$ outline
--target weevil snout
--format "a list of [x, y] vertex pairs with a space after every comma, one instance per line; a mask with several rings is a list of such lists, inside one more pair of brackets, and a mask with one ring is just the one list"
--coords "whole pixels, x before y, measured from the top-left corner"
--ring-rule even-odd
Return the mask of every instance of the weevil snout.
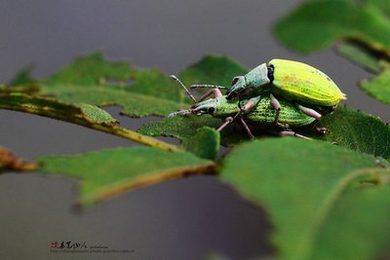
[[212, 116], [216, 110], [215, 105], [213, 104], [203, 104], [192, 108], [194, 114], [200, 115], [207, 114], [211, 114]]
[[190, 109], [192, 112], [192, 114], [201, 115], [205, 114], [209, 114], [213, 115], [216, 110], [217, 103], [217, 99], [210, 99], [194, 104]]
[[234, 77], [232, 81], [232, 86], [231, 86], [226, 94], [226, 98], [227, 100], [231, 100], [237, 97], [238, 97], [239, 94], [246, 89], [246, 81], [244, 76], [236, 76], [238, 77]]
[[177, 111], [172, 113], [167, 116], [169, 117], [173, 117], [177, 115], [183, 116], [192, 115], [190, 114], [196, 115], [200, 115], [209, 114], [213, 115], [216, 111], [217, 107], [217, 100], [215, 99], [211, 99], [197, 103], [193, 105], [188, 109]]
[[174, 112], [171, 113], [167, 116], [170, 118], [171, 118], [177, 115], [184, 116], [189, 115], [194, 113], [193, 110], [194, 109], [188, 109], [186, 110], [181, 110]]

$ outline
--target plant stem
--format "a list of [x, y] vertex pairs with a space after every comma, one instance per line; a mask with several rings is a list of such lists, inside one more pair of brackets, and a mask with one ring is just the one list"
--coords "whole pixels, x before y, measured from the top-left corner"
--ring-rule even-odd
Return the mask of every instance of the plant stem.
[[5, 171], [29, 172], [37, 170], [39, 167], [38, 163], [33, 162], [29, 162], [15, 155], [7, 149], [3, 147], [0, 147], [0, 172]]

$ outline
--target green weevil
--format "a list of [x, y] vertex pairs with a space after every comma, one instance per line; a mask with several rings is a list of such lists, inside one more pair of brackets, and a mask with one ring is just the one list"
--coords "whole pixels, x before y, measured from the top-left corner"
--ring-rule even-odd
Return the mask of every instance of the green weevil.
[[[269, 62], [259, 65], [243, 76], [237, 76], [233, 78], [231, 87], [227, 89], [226, 95], [228, 100], [240, 99], [262, 95], [269, 95], [271, 104], [277, 112], [275, 116], [277, 122], [281, 105], [276, 97], [281, 97], [296, 103], [298, 108], [308, 115], [314, 117], [318, 120], [323, 116], [315, 110], [306, 106], [315, 106], [321, 109], [327, 110], [332, 109], [342, 100], [346, 99], [346, 96], [328, 76], [319, 70], [311, 66], [301, 62], [283, 59], [274, 59]], [[193, 85], [192, 88], [209, 87], [211, 85]], [[226, 88], [224, 87], [214, 86], [220, 88]]]
[[[274, 121], [277, 112], [273, 108], [270, 97], [266, 96], [259, 96], [240, 101], [228, 100], [226, 95], [223, 95], [219, 89], [214, 87], [211, 91], [216, 97], [204, 100], [208, 95], [207, 93], [197, 101], [195, 98], [178, 78], [172, 75], [171, 77], [180, 83], [195, 103], [191, 108], [171, 113], [169, 117], [180, 115], [184, 116], [193, 114], [198, 115], [210, 114], [214, 117], [224, 119], [224, 123], [216, 131], [221, 131], [229, 124], [236, 120], [242, 125], [250, 137], [254, 137], [247, 123], [268, 130], [273, 133], [283, 136], [295, 136], [303, 138], [308, 138], [294, 132], [291, 128], [306, 126], [311, 124], [317, 119], [306, 114], [296, 106], [281, 97], [280, 101], [282, 108], [279, 112], [279, 118], [278, 123]], [[325, 133], [325, 128], [315, 128], [321, 133]]]

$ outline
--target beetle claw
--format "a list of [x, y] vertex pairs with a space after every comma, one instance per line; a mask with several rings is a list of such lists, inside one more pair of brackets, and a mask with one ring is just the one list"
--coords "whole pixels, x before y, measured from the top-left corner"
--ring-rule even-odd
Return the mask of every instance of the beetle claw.
[[316, 127], [316, 130], [319, 134], [324, 135], [328, 132], [328, 129], [324, 127]]

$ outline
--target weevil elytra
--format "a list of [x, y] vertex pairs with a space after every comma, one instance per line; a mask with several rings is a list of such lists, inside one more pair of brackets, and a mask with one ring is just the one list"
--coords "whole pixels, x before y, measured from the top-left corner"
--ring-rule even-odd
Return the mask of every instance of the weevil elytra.
[[269, 62], [261, 64], [243, 76], [239, 76], [234, 78], [231, 86], [226, 93], [228, 99], [232, 99], [244, 92], [251, 92], [251, 90], [260, 94], [270, 92], [290, 100], [298, 101], [302, 103], [321, 106], [336, 106], [341, 100], [346, 99], [345, 94], [341, 92], [335, 83], [325, 74], [319, 70], [305, 63], [290, 60], [280, 59], [274, 59]]
[[[243, 76], [237, 76], [233, 78], [231, 87], [227, 89], [227, 100], [241, 99], [261, 95], [269, 95], [271, 100], [271, 104], [277, 112], [274, 121], [278, 121], [279, 112], [281, 105], [277, 99], [281, 97], [292, 102], [296, 102], [298, 107], [305, 113], [318, 119], [321, 119], [321, 114], [308, 106], [312, 106], [325, 107], [326, 109], [333, 108], [342, 100], [346, 99], [346, 96], [328, 76], [319, 70], [307, 64], [295, 61], [283, 59], [274, 59], [269, 62], [259, 65]], [[193, 87], [206, 87], [210, 85], [195, 85]]]
[[[181, 84], [189, 96], [194, 100], [195, 104], [189, 109], [177, 111], [170, 114], [169, 117], [177, 115], [200, 115], [209, 114], [218, 118], [224, 119], [224, 123], [216, 130], [220, 131], [235, 120], [239, 121], [252, 139], [253, 135], [247, 123], [266, 129], [273, 133], [283, 136], [290, 135], [306, 138], [305, 136], [295, 133], [291, 128], [295, 128], [312, 124], [317, 119], [306, 114], [295, 105], [284, 99], [280, 99], [280, 103], [282, 107], [279, 113], [279, 120], [275, 123], [275, 118], [277, 111], [273, 109], [271, 98], [267, 96], [258, 96], [247, 100], [237, 101], [228, 100], [226, 95], [222, 95], [221, 91], [217, 88], [212, 89], [197, 101], [181, 81], [176, 76], [170, 76]], [[216, 97], [205, 100], [212, 92]], [[316, 129], [322, 133], [326, 130], [322, 128]]]

